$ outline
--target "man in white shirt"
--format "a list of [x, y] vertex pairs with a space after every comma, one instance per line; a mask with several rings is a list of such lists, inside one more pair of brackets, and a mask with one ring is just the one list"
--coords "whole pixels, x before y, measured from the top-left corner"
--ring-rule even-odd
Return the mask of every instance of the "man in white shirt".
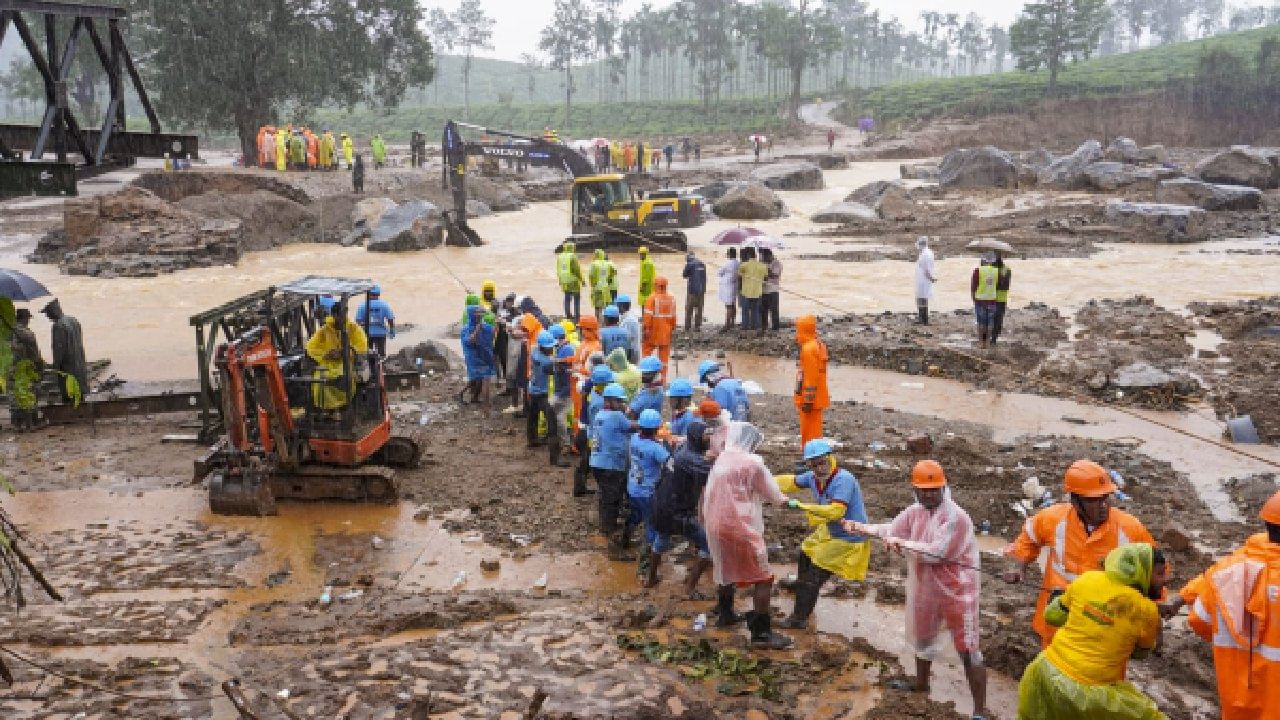
[[917, 241], [917, 247], [919, 251], [915, 273], [915, 294], [918, 312], [917, 324], [928, 325], [928, 305], [933, 293], [933, 285], [936, 281], [934, 254], [928, 246], [928, 237], [920, 236]]

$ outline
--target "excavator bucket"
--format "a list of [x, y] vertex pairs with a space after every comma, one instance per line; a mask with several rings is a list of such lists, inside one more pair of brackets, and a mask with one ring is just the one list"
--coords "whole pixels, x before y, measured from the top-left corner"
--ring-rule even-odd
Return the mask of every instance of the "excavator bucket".
[[220, 468], [208, 475], [210, 507], [215, 514], [226, 515], [267, 516], [277, 514], [277, 507], [269, 479], [265, 473], [251, 469]]
[[444, 212], [443, 217], [446, 229], [445, 245], [460, 247], [477, 247], [485, 244], [476, 231], [469, 226], [465, 218], [459, 218], [449, 212]]

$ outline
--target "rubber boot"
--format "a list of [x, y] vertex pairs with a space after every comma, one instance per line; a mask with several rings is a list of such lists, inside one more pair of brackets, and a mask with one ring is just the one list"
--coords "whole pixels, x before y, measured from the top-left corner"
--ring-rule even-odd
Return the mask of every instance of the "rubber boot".
[[728, 628], [740, 624], [744, 620], [743, 616], [736, 613], [733, 608], [735, 593], [735, 587], [731, 583], [717, 587], [717, 603], [715, 611], [718, 616], [714, 627], [721, 628]]
[[570, 462], [561, 457], [561, 443], [558, 435], [548, 439], [550, 466], [565, 468], [570, 467]]
[[802, 579], [797, 584], [795, 590], [795, 603], [793, 613], [784, 621], [783, 626], [790, 629], [806, 629], [811, 615], [816, 605], [819, 595], [819, 587], [806, 579]]
[[784, 649], [790, 647], [793, 643], [790, 637], [772, 632], [770, 614], [752, 612], [747, 615], [747, 624], [751, 634], [751, 643], [753, 647], [771, 649]]
[[583, 463], [579, 463], [574, 474], [573, 497], [581, 497], [595, 494], [595, 490], [587, 486], [587, 482], [588, 470]]
[[919, 305], [918, 310], [919, 324], [924, 325], [929, 325], [928, 316], [928, 310], [927, 305]]

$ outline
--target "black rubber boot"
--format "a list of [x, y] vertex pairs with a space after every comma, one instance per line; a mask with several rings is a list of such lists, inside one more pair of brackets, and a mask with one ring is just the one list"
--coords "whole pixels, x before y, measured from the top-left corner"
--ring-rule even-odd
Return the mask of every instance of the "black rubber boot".
[[733, 627], [743, 622], [744, 618], [733, 610], [735, 588], [731, 583], [717, 587], [717, 603], [715, 611], [718, 617], [714, 627], [721, 628]]
[[795, 587], [795, 603], [793, 613], [784, 621], [783, 626], [790, 629], [806, 629], [811, 615], [816, 605], [819, 595], [819, 587], [806, 578], [802, 578]]
[[589, 487], [587, 484], [588, 469], [584, 467], [580, 462], [575, 470], [573, 492], [573, 497], [581, 497], [595, 494], [595, 490]]
[[790, 647], [793, 643], [792, 639], [784, 635], [772, 632], [771, 627], [771, 617], [766, 613], [751, 612], [746, 616], [747, 624], [751, 634], [751, 643], [753, 647], [772, 649], [784, 649]]
[[561, 444], [558, 436], [552, 438], [548, 441], [550, 464], [555, 467], [565, 468], [570, 467], [570, 462], [561, 457]]

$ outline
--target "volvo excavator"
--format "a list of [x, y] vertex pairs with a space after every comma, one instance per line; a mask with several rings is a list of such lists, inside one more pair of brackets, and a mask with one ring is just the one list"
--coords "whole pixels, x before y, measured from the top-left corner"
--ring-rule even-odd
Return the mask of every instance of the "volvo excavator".
[[[451, 245], [481, 245], [480, 237], [467, 223], [465, 183], [469, 158], [480, 157], [486, 160], [511, 160], [522, 165], [562, 169], [574, 178], [569, 201], [572, 234], [564, 240], [573, 243], [578, 252], [590, 252], [596, 249], [634, 250], [645, 245], [653, 252], [684, 252], [687, 248], [687, 239], [682, 229], [702, 225], [703, 202], [700, 197], [673, 190], [656, 191], [643, 198], [636, 198], [624, 174], [597, 172], [589, 160], [569, 146], [542, 138], [517, 134], [449, 120], [445, 125], [442, 144], [443, 184], [452, 195], [454, 209], [443, 213]], [[506, 137], [510, 142], [476, 142], [463, 139], [460, 128], [476, 130], [487, 136]]]
[[[232, 515], [274, 515], [278, 499], [392, 502], [397, 496], [394, 468], [416, 467], [421, 451], [415, 438], [394, 435], [380, 355], [371, 348], [364, 352], [354, 351], [345, 321], [335, 323], [342, 357], [341, 369], [331, 375], [308, 356], [302, 338], [273, 330], [271, 305], [277, 293], [306, 297], [306, 328], [313, 334], [320, 331], [327, 315], [346, 319], [349, 301], [367, 295], [374, 285], [371, 281], [309, 276], [268, 291], [261, 313], [263, 323], [218, 346], [214, 361], [220, 388], [222, 422], [226, 434], [196, 466], [196, 475], [207, 479], [211, 509], [214, 513]], [[332, 310], [322, 309], [332, 300]]]

